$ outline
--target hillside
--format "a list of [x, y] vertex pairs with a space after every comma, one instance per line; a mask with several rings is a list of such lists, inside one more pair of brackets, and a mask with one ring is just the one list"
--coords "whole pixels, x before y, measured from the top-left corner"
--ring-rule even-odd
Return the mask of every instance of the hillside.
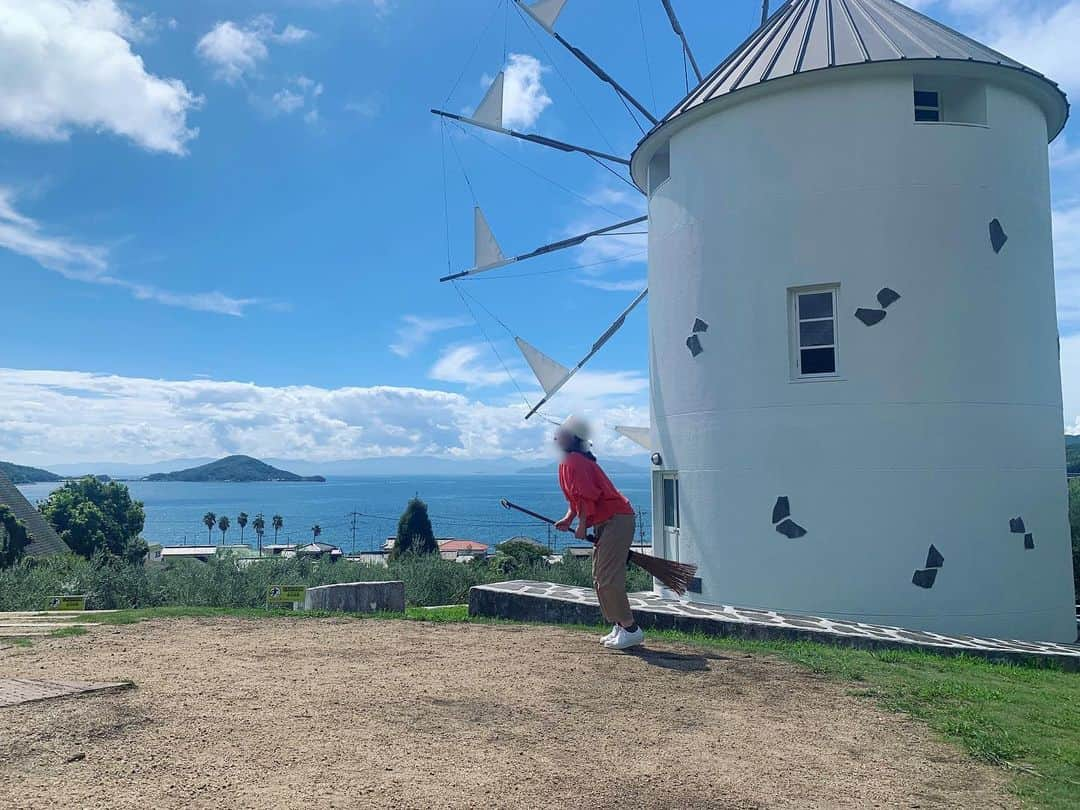
[[160, 482], [324, 482], [325, 478], [321, 476], [302, 476], [276, 468], [249, 456], [234, 455], [200, 466], [169, 473], [160, 473], [147, 476], [144, 480]]
[[15, 484], [24, 484], [44, 482], [57, 482], [63, 480], [62, 477], [46, 470], [13, 464], [8, 462], [0, 462], [0, 470]]
[[[648, 472], [648, 467], [615, 459], [600, 459], [600, 465], [608, 474], [619, 474], [642, 473]], [[535, 474], [556, 475], [558, 465], [556, 461], [549, 464], [521, 469], [516, 473], [531, 475]]]

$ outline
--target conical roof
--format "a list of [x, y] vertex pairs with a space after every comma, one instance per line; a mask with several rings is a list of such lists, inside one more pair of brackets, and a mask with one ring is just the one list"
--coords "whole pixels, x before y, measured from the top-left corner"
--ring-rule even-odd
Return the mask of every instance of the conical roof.
[[[1046, 80], [1043, 76], [1014, 60], [921, 14], [894, 0], [788, 0], [749, 38], [704, 79], [663, 121], [669, 121], [696, 107], [748, 87], [800, 74], [851, 65], [906, 60], [949, 60], [999, 65]], [[1051, 121], [1051, 134], [1056, 135], [1058, 130]], [[1067, 117], [1067, 103], [1062, 109]]]

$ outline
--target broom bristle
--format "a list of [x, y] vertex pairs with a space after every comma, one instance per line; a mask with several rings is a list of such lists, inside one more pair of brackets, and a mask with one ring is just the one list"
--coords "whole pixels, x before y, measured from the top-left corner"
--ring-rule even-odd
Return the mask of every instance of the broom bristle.
[[692, 564], [676, 562], [632, 551], [628, 560], [640, 567], [680, 596], [686, 592], [691, 584], [696, 574], [697, 566]]

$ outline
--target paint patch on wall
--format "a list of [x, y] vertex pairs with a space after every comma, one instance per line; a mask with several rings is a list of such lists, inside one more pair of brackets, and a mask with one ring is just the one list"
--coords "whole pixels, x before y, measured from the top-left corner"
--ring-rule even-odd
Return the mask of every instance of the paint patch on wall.
[[998, 219], [994, 218], [989, 224], [989, 234], [992, 247], [995, 253], [999, 253], [1009, 239]]
[[932, 587], [936, 581], [937, 571], [943, 566], [944, 558], [935, 545], [931, 544], [928, 550], [925, 565], [923, 569], [917, 569], [914, 573], [912, 579], [912, 583], [918, 587], [928, 589]]
[[686, 344], [693, 357], [696, 357], [703, 352], [703, 348], [699, 338], [695, 333], [686, 339]]
[[784, 520], [775, 527], [776, 531], [791, 539], [797, 539], [806, 535], [807, 531], [802, 527], [789, 518]]
[[700, 333], [708, 331], [709, 327], [707, 323], [700, 318], [696, 318], [692, 330], [693, 333]]
[[1018, 516], [1018, 517], [1010, 519], [1010, 531], [1013, 533], [1022, 534], [1026, 532], [1025, 524], [1022, 516]]
[[1030, 533], [1026, 533], [1024, 537], [1024, 548], [1027, 550], [1033, 550], [1035, 547], [1033, 536], [1034, 535]]
[[885, 310], [862, 308], [858, 308], [855, 313], [855, 317], [867, 326], [872, 326], [881, 322], [887, 316]]
[[796, 539], [804, 536], [808, 533], [804, 528], [790, 519], [791, 512], [790, 499], [786, 496], [778, 496], [772, 511], [772, 521], [777, 532], [791, 539]]
[[786, 518], [790, 517], [790, 502], [788, 496], [780, 496], [777, 499], [772, 512], [772, 523], [776, 524]]
[[901, 298], [900, 294], [890, 288], [886, 287], [880, 290], [877, 295], [877, 299], [880, 305], [884, 309], [886, 309]]
[[938, 570], [937, 568], [931, 568], [929, 569], [920, 569], [915, 571], [912, 580], [913, 584], [921, 588], [928, 589], [932, 588], [935, 581]]

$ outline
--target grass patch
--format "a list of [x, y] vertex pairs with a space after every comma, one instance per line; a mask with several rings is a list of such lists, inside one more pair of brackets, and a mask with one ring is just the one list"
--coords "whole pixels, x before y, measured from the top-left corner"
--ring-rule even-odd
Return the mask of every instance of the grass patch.
[[68, 627], [65, 627], [53, 629], [49, 634], [50, 637], [58, 638], [67, 637], [74, 637], [86, 635], [88, 632], [86, 628], [81, 626], [72, 626]]
[[7, 636], [3, 637], [0, 637], [0, 645], [8, 645], [16, 647], [28, 647], [32, 646], [32, 641], [30, 638], [18, 636]]

